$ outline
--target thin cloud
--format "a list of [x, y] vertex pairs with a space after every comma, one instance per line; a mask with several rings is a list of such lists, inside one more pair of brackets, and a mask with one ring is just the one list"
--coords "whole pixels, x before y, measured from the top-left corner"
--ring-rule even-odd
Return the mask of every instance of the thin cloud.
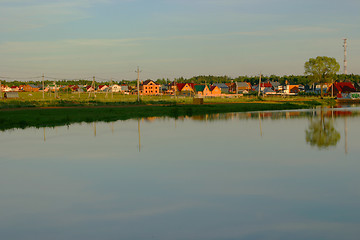
[[77, 20], [91, 17], [87, 12], [87, 9], [98, 3], [108, 3], [108, 0], [84, 0], [62, 1], [48, 2], [50, 1], [39, 1], [17, 0], [16, 1], [0, 0], [0, 21], [7, 23], [0, 26], [0, 30], [10, 32], [44, 27], [44, 26]]

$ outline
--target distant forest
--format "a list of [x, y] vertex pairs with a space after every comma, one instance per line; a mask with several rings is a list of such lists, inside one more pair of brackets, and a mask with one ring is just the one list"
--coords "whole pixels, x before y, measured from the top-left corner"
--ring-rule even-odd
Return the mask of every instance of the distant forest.
[[[241, 76], [234, 78], [227, 76], [195, 76], [187, 79], [182, 77], [173, 79], [177, 82], [180, 83], [211, 84], [216, 83], [244, 82], [249, 82], [253, 85], [258, 84], [259, 80], [259, 76], [252, 77], [248, 76]], [[276, 81], [282, 84], [288, 83], [289, 84], [298, 84], [307, 85], [311, 84], [311, 80], [309, 76], [301, 75], [279, 76], [273, 75], [268, 76], [262, 76], [262, 82], [269, 81]], [[91, 85], [92, 81], [90, 80], [65, 80], [56, 80], [56, 85]], [[42, 81], [9, 81], [1, 80], [2, 85], [15, 86], [24, 85], [28, 84], [32, 84], [40, 86], [42, 85]], [[335, 76], [335, 81], [349, 81], [354, 82], [360, 83], [360, 75], [350, 74], [347, 75], [341, 74]], [[136, 86], [136, 80], [121, 80], [123, 81], [113, 83], [119, 84], [123, 84], [132, 86]], [[159, 84], [167, 84], [173, 82], [169, 79], [164, 78], [155, 80]], [[109, 85], [111, 81], [96, 81], [96, 85]], [[45, 86], [49, 84], [53, 84], [55, 80], [44, 80]]]

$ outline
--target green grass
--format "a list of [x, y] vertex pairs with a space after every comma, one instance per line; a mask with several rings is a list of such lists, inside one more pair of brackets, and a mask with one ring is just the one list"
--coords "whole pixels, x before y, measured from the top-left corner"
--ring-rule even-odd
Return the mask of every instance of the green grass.
[[[41, 107], [72, 106], [107, 106], [152, 104], [192, 104], [193, 99], [189, 97], [160, 96], [140, 96], [141, 101], [138, 104], [136, 95], [125, 95], [118, 93], [110, 94], [106, 95], [105, 93], [96, 93], [96, 97], [91, 96], [90, 98], [88, 93], [75, 94], [69, 93], [59, 93], [57, 98], [54, 97], [54, 93], [51, 94], [45, 93], [45, 97], [43, 98], [42, 92], [19, 92], [19, 99], [14, 99], [0, 100], [0, 109], [13, 108]], [[227, 97], [205, 98], [204, 103], [229, 103], [260, 102], [305, 102], [314, 101], [326, 105], [333, 104], [336, 102], [332, 99], [325, 99], [321, 100], [317, 97], [289, 97], [285, 98], [278, 96], [272, 96], [259, 98], [255, 96], [246, 96], [238, 98], [234, 97], [231, 98]]]
[[[80, 94], [62, 93], [55, 99], [54, 94], [45, 94], [44, 100], [41, 92], [33, 93], [21, 92], [18, 99], [0, 99], [0, 130], [5, 130], [15, 128], [38, 127], [50, 127], [82, 122], [106, 121], [105, 122], [135, 118], [154, 117], [166, 116], [173, 117], [199, 115], [217, 113], [254, 111], [294, 109], [311, 108], [318, 105], [330, 105], [335, 104], [334, 99], [322, 99], [315, 97], [290, 97], [284, 98], [277, 96], [259, 98], [255, 96], [234, 98], [204, 98], [204, 105], [192, 105], [193, 99], [189, 97], [157, 96], [141, 96], [141, 100], [138, 104], [136, 95], [124, 95], [117, 93], [112, 94], [97, 93], [95, 97], [89, 97], [89, 94], [85, 93]], [[56, 108], [45, 108], [47, 107], [58, 107]]]

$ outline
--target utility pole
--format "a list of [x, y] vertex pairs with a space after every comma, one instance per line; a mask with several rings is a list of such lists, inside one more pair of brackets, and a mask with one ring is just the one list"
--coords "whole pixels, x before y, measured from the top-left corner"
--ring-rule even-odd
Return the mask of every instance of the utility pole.
[[174, 79], [174, 96], [176, 100], [176, 94], [177, 88], [176, 79]]
[[43, 98], [44, 100], [44, 95], [45, 91], [44, 86], [44, 72], [42, 75], [42, 84], [43, 94]]
[[114, 91], [113, 86], [113, 82], [111, 77], [111, 83], [110, 81], [111, 89], [111, 94], [113, 100], [113, 89]]
[[140, 72], [139, 67], [137, 67], [137, 72], [136, 70], [137, 76], [137, 102], [140, 102], [140, 95], [139, 88], [140, 82], [139, 84], [140, 80], [140, 74], [141, 70]]
[[55, 91], [54, 89], [55, 100], [57, 96], [57, 90], [56, 81], [54, 81], [54, 82]]
[[260, 96], [261, 90], [261, 79], [262, 75], [260, 72], [259, 82], [258, 95], [259, 96]]
[[89, 98], [91, 96], [91, 92], [95, 93], [93, 94], [96, 99], [95, 88], [95, 76], [93, 76], [93, 80], [90, 88], [94, 89], [92, 90], [90, 90], [89, 93]]
[[0, 99], [4, 98], [2, 96], [2, 88], [1, 79], [0, 82]]
[[347, 40], [345, 37], [344, 42], [344, 46], [343, 44], [344, 50], [344, 74], [347, 75], [347, 57], [346, 59], [347, 55]]

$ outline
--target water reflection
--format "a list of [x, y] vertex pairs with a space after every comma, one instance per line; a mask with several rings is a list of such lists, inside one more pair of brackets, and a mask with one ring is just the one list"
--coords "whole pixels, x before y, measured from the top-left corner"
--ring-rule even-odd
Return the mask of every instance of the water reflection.
[[325, 118], [323, 109], [321, 109], [320, 118], [310, 118], [310, 121], [308, 129], [306, 131], [306, 142], [312, 146], [316, 146], [320, 149], [325, 149], [331, 146], [336, 146], [340, 139], [340, 134], [334, 127], [333, 120]]
[[[341, 136], [338, 127], [334, 124], [336, 119], [344, 119], [344, 136], [345, 152], [348, 153], [348, 133], [347, 118], [351, 118], [360, 116], [360, 109], [355, 107], [351, 108], [344, 108], [340, 107], [336, 108], [328, 107], [322, 107], [311, 110], [276, 111], [256, 112], [232, 113], [226, 113], [208, 114], [196, 116], [178, 116], [177, 118], [163, 117], [153, 117], [137, 119], [137, 142], [138, 151], [141, 152], [141, 134], [140, 121], [141, 121], [147, 124], [154, 124], [165, 119], [172, 121], [174, 121], [174, 127], [177, 128], [178, 122], [184, 122], [190, 120], [195, 122], [199, 121], [200, 122], [210, 123], [220, 121], [233, 121], [254, 120], [258, 121], [258, 129], [257, 131], [260, 137], [263, 137], [264, 133], [268, 132], [267, 120], [275, 121], [282, 120], [292, 120], [304, 118], [309, 120], [308, 121], [307, 127], [303, 130], [305, 142], [311, 146], [316, 147], [319, 149], [325, 149], [336, 146], [341, 141]], [[103, 124], [100, 122], [91, 122], [94, 137], [97, 137], [97, 123]], [[43, 142], [47, 141], [47, 137], [45, 133], [46, 128], [43, 128]], [[112, 134], [114, 134], [114, 122], [109, 123]], [[67, 127], [69, 130], [69, 125]]]
[[[320, 108], [315, 110], [218, 114], [193, 117], [136, 119], [126, 121], [86, 123], [54, 128], [15, 130], [1, 132], [0, 145], [3, 151], [0, 160], [1, 193], [0, 198], [2, 213], [0, 220], [0, 239], [75, 239], [142, 239], [197, 239], [206, 240], [241, 239], [246, 240], [275, 238], [279, 240], [296, 239], [358, 239], [360, 232], [360, 195], [356, 185], [360, 180], [359, 172], [360, 168], [358, 141], [360, 134], [358, 109]], [[320, 152], [316, 143], [313, 148], [306, 140], [306, 130], [315, 136], [318, 131], [342, 135], [336, 144]], [[343, 144], [349, 144], [349, 153], [344, 157]]]

